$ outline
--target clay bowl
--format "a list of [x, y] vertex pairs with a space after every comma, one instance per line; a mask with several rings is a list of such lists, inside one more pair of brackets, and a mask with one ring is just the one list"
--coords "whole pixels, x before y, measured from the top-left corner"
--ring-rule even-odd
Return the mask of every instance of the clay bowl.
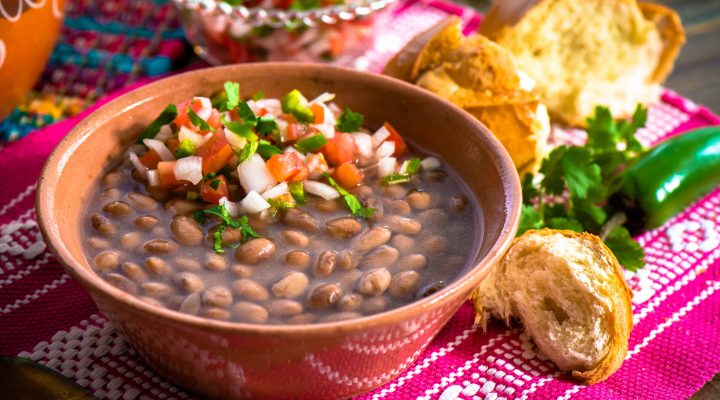
[[[206, 397], [241, 397], [295, 399], [343, 398], [371, 390], [394, 378], [410, 365], [477, 286], [508, 247], [516, 231], [519, 218], [521, 195], [518, 176], [505, 149], [481, 123], [450, 103], [409, 84], [383, 76], [323, 65], [274, 63], [225, 66], [185, 73], [139, 88], [102, 107], [76, 126], [51, 154], [38, 183], [37, 214], [43, 236], [68, 273], [91, 295], [100, 310], [127, 336], [141, 355], [167, 378]], [[265, 326], [209, 320], [149, 305], [107, 283], [92, 271], [83, 251], [81, 228], [84, 205], [100, 177], [168, 103], [175, 103], [195, 95], [209, 95], [220, 90], [226, 80], [239, 81], [244, 94], [262, 90], [270, 97], [280, 97], [295, 87], [310, 96], [326, 91], [336, 93], [341, 104], [364, 114], [369, 128], [376, 128], [388, 119], [413, 143], [440, 154], [465, 181], [479, 204], [483, 226], [473, 261], [458, 280], [434, 294], [406, 306], [356, 320], [296, 326]]]

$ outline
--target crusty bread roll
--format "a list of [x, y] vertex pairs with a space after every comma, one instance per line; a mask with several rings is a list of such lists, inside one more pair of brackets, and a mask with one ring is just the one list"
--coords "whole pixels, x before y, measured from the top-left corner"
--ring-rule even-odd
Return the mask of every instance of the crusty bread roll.
[[513, 53], [520, 67], [537, 82], [542, 101], [546, 104], [553, 119], [575, 126], [586, 126], [586, 120], [598, 105], [608, 106], [615, 118], [629, 117], [638, 103], [649, 104], [658, 100], [660, 85], [671, 71], [676, 57], [684, 41], [684, 33], [679, 17], [671, 9], [653, 4], [638, 3], [633, 0], [497, 0], [485, 17], [479, 31]]
[[532, 91], [533, 81], [521, 72], [509, 52], [481, 35], [472, 35], [466, 38], [462, 35], [458, 18], [452, 16], [414, 38], [385, 68], [384, 73], [416, 84], [445, 98], [468, 111], [485, 124], [507, 149], [521, 175], [537, 169], [547, 150], [547, 140], [550, 130], [549, 118], [545, 106], [541, 104], [537, 94]]
[[510, 323], [511, 318], [519, 318], [539, 349], [563, 371], [572, 371], [573, 377], [587, 384], [603, 381], [620, 367], [627, 352], [629, 336], [632, 326], [631, 292], [624, 279], [617, 259], [597, 236], [585, 233], [545, 229], [528, 231], [514, 240], [506, 255], [484, 280], [472, 297], [477, 313], [477, 322], [484, 326], [491, 315]]

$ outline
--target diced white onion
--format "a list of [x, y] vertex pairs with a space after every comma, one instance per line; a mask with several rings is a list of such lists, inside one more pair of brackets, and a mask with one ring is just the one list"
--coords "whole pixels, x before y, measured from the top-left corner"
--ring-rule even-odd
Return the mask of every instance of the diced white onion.
[[188, 140], [194, 145], [196, 149], [203, 145], [207, 140], [204, 136], [199, 134], [184, 126], [181, 126], [178, 133], [178, 138], [181, 143], [184, 140]]
[[239, 164], [237, 168], [239, 180], [245, 191], [249, 193], [250, 191], [263, 192], [277, 184], [274, 178], [266, 166], [265, 162], [260, 155], [255, 154], [244, 162]]
[[334, 100], [336, 94], [327, 92], [323, 92], [323, 93], [319, 95], [309, 103], [326, 103], [326, 102]]
[[396, 164], [396, 157], [386, 157], [379, 160], [377, 164], [378, 168], [378, 176], [382, 178], [383, 177], [393, 174], [395, 172]]
[[329, 139], [334, 137], [335, 133], [335, 128], [334, 124], [328, 124], [322, 123], [324, 124], [318, 124], [312, 125], [321, 132], [325, 137]]
[[140, 162], [139, 158], [138, 157], [135, 153], [131, 152], [129, 154], [129, 158], [132, 163], [136, 169], [141, 175], [143, 177], [147, 179], [148, 173], [148, 168]]
[[246, 102], [250, 109], [256, 114], [259, 112], [260, 108], [254, 100], [250, 99], [251, 100], [247, 100]]
[[390, 132], [384, 127], [386, 126], [383, 126], [375, 132], [372, 136], [372, 140], [373, 144], [374, 147], [378, 147], [383, 142], [390, 136]]
[[152, 169], [154, 170], [148, 170], [147, 175], [148, 182], [149, 186], [159, 186], [159, 173], [157, 169]]
[[339, 197], [339, 193], [332, 187], [326, 184], [320, 182], [308, 180], [304, 182], [304, 188], [307, 193], [313, 194], [323, 198], [329, 200], [335, 199]]
[[373, 145], [371, 136], [369, 134], [361, 133], [356, 133], [352, 135], [352, 136], [358, 149], [358, 152], [361, 158], [366, 159], [370, 159], [373, 155]]
[[220, 205], [224, 206], [224, 207], [232, 217], [236, 217], [239, 215], [238, 204], [234, 202], [228, 200], [227, 197], [224, 196], [220, 198], [219, 203]]
[[431, 171], [437, 169], [441, 167], [441, 163], [437, 158], [430, 156], [431, 157], [427, 157], [420, 162], [421, 166], [423, 170], [427, 171]]
[[188, 181], [195, 185], [199, 183], [202, 179], [202, 158], [197, 156], [191, 156], [177, 160], [173, 169], [175, 178], [178, 180], [183, 180]]
[[289, 124], [287, 121], [281, 119], [277, 119], [275, 120], [278, 126], [279, 133], [281, 138], [286, 138], [287, 136], [287, 131]]
[[173, 134], [172, 130], [169, 125], [163, 125], [154, 139], [158, 140], [162, 142], [165, 142], [173, 136]]
[[305, 162], [306, 160], [306, 155], [301, 153], [296, 149], [292, 146], [288, 146], [283, 149], [284, 154], [285, 153], [295, 153], [301, 160]]
[[325, 104], [321, 104], [324, 110], [324, 118], [323, 123], [334, 127], [336, 124], [336, 120], [335, 115], [331, 109], [326, 105]]
[[200, 100], [201, 104], [201, 107], [196, 113], [199, 117], [206, 121], [209, 119], [212, 114], [212, 103], [210, 99], [206, 97], [194, 97], [192, 101]]
[[282, 114], [282, 108], [280, 100], [276, 99], [261, 99], [256, 101], [256, 105], [260, 108], [264, 108], [270, 113], [276, 116]]
[[262, 197], [267, 200], [268, 199], [275, 198], [283, 195], [289, 192], [289, 188], [286, 182], [283, 182], [262, 193]]
[[255, 191], [250, 191], [240, 203], [239, 212], [249, 214], [254, 214], [262, 211], [266, 209], [270, 208], [270, 204], [264, 199], [263, 199], [261, 195]]
[[376, 153], [376, 157], [379, 159], [392, 156], [395, 151], [395, 143], [391, 141], [385, 141], [377, 148]]
[[229, 144], [235, 150], [239, 150], [243, 148], [247, 142], [246, 139], [236, 134], [229, 130], [230, 129], [225, 128], [224, 131], [225, 137]]
[[176, 159], [164, 143], [158, 140], [152, 139], [144, 139], [143, 142], [147, 147], [155, 151], [158, 155], [162, 161], [171, 161]]

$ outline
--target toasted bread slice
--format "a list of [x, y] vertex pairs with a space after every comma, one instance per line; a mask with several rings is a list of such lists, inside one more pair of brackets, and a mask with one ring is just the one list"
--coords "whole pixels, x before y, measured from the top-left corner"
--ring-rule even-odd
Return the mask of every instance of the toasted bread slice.
[[638, 103], [650, 104], [658, 100], [661, 84], [670, 72], [674, 61], [684, 40], [684, 34], [678, 17], [672, 10], [658, 5], [638, 3], [634, 0], [507, 0], [496, 2], [486, 16], [480, 28], [480, 32], [500, 44], [511, 52], [522, 69], [536, 80], [541, 98], [555, 119], [574, 126], [586, 126], [586, 120], [598, 105], [608, 106], [614, 116], [621, 118], [630, 116]]
[[562, 370], [572, 372], [573, 377], [587, 384], [603, 381], [620, 367], [627, 352], [629, 335], [632, 328], [631, 292], [624, 279], [617, 259], [598, 237], [590, 234], [545, 229], [527, 232], [514, 240], [506, 255], [484, 280], [473, 296], [478, 322], [484, 327], [491, 315], [510, 323], [511, 317], [519, 319], [540, 350]]

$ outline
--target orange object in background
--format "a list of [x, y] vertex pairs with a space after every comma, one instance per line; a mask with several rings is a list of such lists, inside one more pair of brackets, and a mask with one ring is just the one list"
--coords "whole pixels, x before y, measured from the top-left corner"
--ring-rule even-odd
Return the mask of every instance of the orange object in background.
[[64, 0], [0, 0], [0, 86], [0, 121], [9, 115], [13, 108], [21, 102], [36, 82], [43, 70], [50, 56], [59, 33], [62, 22]]

